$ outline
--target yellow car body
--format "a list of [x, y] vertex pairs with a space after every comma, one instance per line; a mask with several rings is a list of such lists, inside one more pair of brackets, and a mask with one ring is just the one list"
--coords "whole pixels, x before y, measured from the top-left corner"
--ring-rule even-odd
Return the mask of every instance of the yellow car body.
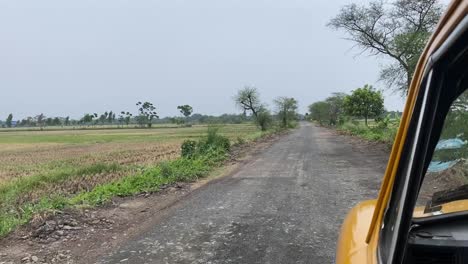
[[[382, 220], [389, 201], [396, 175], [399, 162], [402, 155], [404, 142], [407, 136], [411, 118], [424, 76], [424, 70], [430, 59], [430, 57], [448, 38], [457, 25], [464, 19], [468, 12], [468, 0], [456, 0], [451, 3], [439, 23], [420, 58], [414, 75], [411, 83], [407, 99], [399, 128], [392, 149], [379, 194], [376, 200], [371, 200], [362, 202], [355, 206], [347, 215], [342, 226], [338, 240], [336, 256], [336, 263], [341, 264], [369, 264], [378, 263], [377, 250], [379, 239], [379, 234], [382, 224]], [[448, 212], [454, 212], [468, 210], [468, 200], [462, 200], [443, 205], [441, 210]], [[414, 217], [420, 217], [424, 216], [423, 208], [415, 208]]]

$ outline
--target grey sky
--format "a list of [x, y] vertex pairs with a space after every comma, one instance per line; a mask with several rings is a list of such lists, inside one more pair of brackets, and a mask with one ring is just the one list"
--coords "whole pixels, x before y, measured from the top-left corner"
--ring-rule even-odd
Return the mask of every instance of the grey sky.
[[[263, 100], [270, 105], [276, 96], [291, 96], [299, 99], [302, 113], [310, 103], [323, 99], [335, 91], [347, 92], [369, 82], [382, 89], [384, 84], [376, 82], [381, 61], [374, 57], [356, 56], [359, 50], [351, 49], [352, 43], [342, 39], [342, 32], [334, 32], [325, 26], [329, 19], [338, 13], [339, 8], [352, 0], [317, 1], [305, 0], [262, 0], [226, 1], [213, 0], [181, 1], [172, 0], [134, 1], [109, 0], [91, 1], [42, 0], [38, 1], [0, 0], [0, 86], [1, 92], [0, 119], [4, 119], [11, 111], [17, 119], [42, 113], [48, 116], [66, 116], [79, 117], [86, 112], [96, 112], [129, 110], [136, 112], [135, 102], [141, 100], [154, 102], [161, 116], [177, 115], [176, 105], [191, 104], [198, 113], [214, 114], [239, 112], [232, 103], [232, 95], [245, 85], [254, 85], [260, 90]], [[386, 107], [391, 110], [402, 109], [403, 101], [398, 95], [386, 96]]]

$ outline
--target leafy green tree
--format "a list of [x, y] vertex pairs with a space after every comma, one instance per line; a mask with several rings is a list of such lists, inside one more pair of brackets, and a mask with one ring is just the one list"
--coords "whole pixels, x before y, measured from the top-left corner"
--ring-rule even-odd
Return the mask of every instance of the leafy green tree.
[[326, 123], [330, 124], [329, 123], [330, 117], [331, 110], [330, 112], [331, 107], [329, 102], [323, 101], [319, 101], [309, 105], [310, 118], [313, 120], [318, 121], [320, 125], [324, 125]]
[[353, 41], [362, 51], [372, 55], [380, 55], [387, 58], [390, 58], [393, 62], [385, 66], [381, 69], [380, 78], [390, 86], [395, 88], [405, 94], [407, 93], [417, 62], [431, 33], [434, 29], [442, 13], [442, 7], [437, 0], [395, 0], [388, 4], [385, 1], [375, 0], [365, 5], [350, 4], [343, 7], [337, 16], [330, 21], [328, 26], [332, 28], [345, 31], [348, 35], [347, 39]]
[[256, 121], [257, 119], [257, 123], [260, 127], [262, 131], [266, 131], [272, 125], [273, 121], [273, 119], [269, 110], [263, 107], [261, 107], [258, 111]]
[[154, 118], [159, 118], [156, 111], [154, 110], [156, 109], [152, 103], [148, 102], [139, 102], [135, 105], [139, 106], [138, 111], [139, 111], [139, 115], [137, 118], [138, 122], [141, 126], [145, 126], [146, 124], [149, 129], [152, 125], [152, 122]]
[[348, 115], [359, 117], [364, 117], [366, 126], [368, 125], [368, 119], [373, 117], [377, 117], [383, 113], [384, 113], [384, 100], [383, 96], [381, 92], [376, 90], [371, 86], [366, 84], [364, 87], [354, 90], [351, 95], [346, 96], [344, 99], [344, 108]]
[[79, 123], [86, 125], [88, 125], [88, 127], [91, 123], [92, 124], [94, 118], [94, 114], [86, 114], [80, 119]]
[[187, 118], [192, 114], [193, 110], [193, 108], [189, 105], [181, 105], [176, 108], [179, 109], [182, 115]]
[[329, 121], [329, 125], [334, 126], [337, 124], [344, 113], [343, 105], [344, 103], [344, 99], [347, 95], [344, 93], [332, 93], [332, 96], [329, 97], [324, 101], [329, 104], [329, 117], [328, 115]]
[[71, 117], [67, 116], [64, 121], [64, 125], [67, 126], [71, 125], [70, 124], [70, 118]]
[[6, 126], [9, 128], [13, 127], [12, 126], [13, 115], [10, 113], [7, 118], [6, 121]]
[[53, 125], [56, 126], [60, 126], [61, 124], [61, 122], [59, 118], [57, 117], [55, 117], [52, 122]]
[[277, 111], [277, 115], [280, 120], [281, 126], [284, 127], [289, 127], [291, 126], [291, 122], [297, 119], [297, 113], [298, 103], [296, 99], [287, 97], [278, 97], [274, 102], [276, 106]]

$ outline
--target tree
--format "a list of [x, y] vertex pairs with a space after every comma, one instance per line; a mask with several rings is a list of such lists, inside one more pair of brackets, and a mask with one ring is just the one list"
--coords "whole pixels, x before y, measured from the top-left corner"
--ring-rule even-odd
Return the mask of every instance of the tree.
[[325, 123], [323, 122], [329, 122], [330, 118], [330, 112], [331, 107], [329, 102], [323, 101], [319, 101], [309, 105], [310, 118], [313, 120], [318, 121], [321, 126]]
[[245, 112], [250, 111], [255, 118], [257, 118], [258, 112], [262, 106], [260, 101], [260, 97], [258, 92], [256, 88], [254, 87], [247, 86], [243, 89], [238, 91], [237, 95], [234, 98], [236, 105]]
[[105, 113], [100, 115], [99, 120], [101, 123], [102, 124], [104, 124], [105, 123], [107, 119], [107, 114], [108, 114], [106, 111]]
[[129, 112], [122, 111], [121, 114], [123, 118], [123, 120], [127, 126], [128, 126], [131, 120], [132, 114]]
[[115, 119], [115, 115], [111, 110], [108, 114], [107, 119], [108, 123], [111, 124], [112, 124], [114, 119]]
[[46, 118], [44, 114], [42, 113], [40, 114], [35, 117], [36, 121], [36, 123], [41, 129], [42, 131], [42, 127], [43, 128], [45, 124], [45, 120]]
[[237, 95], [234, 96], [234, 99], [236, 106], [243, 110], [243, 114], [244, 120], [248, 111], [251, 112], [255, 122], [261, 129], [263, 131], [267, 130], [272, 121], [271, 115], [269, 110], [265, 106], [261, 104], [260, 100], [260, 96], [257, 89], [254, 87], [247, 86], [242, 89], [238, 91]]
[[367, 52], [371, 55], [380, 55], [392, 59], [393, 63], [384, 66], [381, 70], [380, 79], [390, 86], [395, 88], [405, 94], [407, 93], [417, 62], [431, 33], [434, 29], [442, 13], [442, 7], [437, 0], [397, 0], [390, 4], [386, 4], [380, 0], [375, 0], [366, 6], [361, 6], [356, 4], [352, 4], [344, 6], [336, 17], [329, 22], [328, 26], [334, 29], [344, 30], [348, 34], [348, 39], [354, 42], [363, 52]]
[[60, 126], [61, 124], [61, 122], [59, 118], [57, 117], [55, 117], [52, 122], [54, 126]]
[[70, 122], [70, 118], [71, 117], [67, 116], [64, 121], [64, 125], [67, 126], [69, 126]]
[[332, 93], [332, 96], [328, 97], [325, 101], [329, 106], [329, 113], [328, 117], [329, 121], [329, 125], [332, 126], [336, 125], [340, 119], [340, 118], [344, 111], [343, 107], [344, 99], [347, 95], [343, 93]]
[[90, 123], [91, 125], [94, 118], [94, 114], [86, 114], [80, 119], [79, 123], [84, 124], [89, 126]]
[[256, 121], [257, 119], [257, 123], [260, 127], [262, 131], [266, 131], [271, 125], [273, 121], [273, 119], [269, 110], [263, 107], [261, 107], [258, 111]]
[[49, 118], [51, 117], [47, 118], [46, 117], [45, 124], [46, 122], [46, 126], [52, 126], [53, 124], [53, 118]]
[[384, 113], [384, 100], [383, 96], [381, 92], [376, 90], [371, 86], [366, 84], [363, 88], [359, 88], [353, 91], [351, 95], [346, 96], [344, 99], [344, 108], [347, 113], [352, 116], [363, 117], [365, 120], [365, 125], [368, 126], [368, 118], [377, 117], [383, 113]]
[[187, 118], [192, 114], [193, 110], [193, 108], [189, 105], [181, 105], [176, 108], [179, 109], [182, 115], [183, 115]]
[[142, 126], [146, 125], [149, 129], [152, 125], [152, 120], [155, 118], [159, 118], [155, 110], [156, 109], [152, 103], [148, 102], [139, 102], [135, 105], [139, 106], [138, 112], [139, 110], [138, 123]]
[[13, 127], [12, 126], [13, 115], [10, 113], [7, 118], [6, 121], [6, 126], [9, 128]]
[[277, 114], [281, 122], [281, 126], [284, 127], [288, 127], [291, 125], [291, 121], [296, 120], [298, 104], [296, 99], [292, 98], [284, 97], [280, 97], [276, 99], [275, 98], [274, 104], [275, 103], [277, 110]]

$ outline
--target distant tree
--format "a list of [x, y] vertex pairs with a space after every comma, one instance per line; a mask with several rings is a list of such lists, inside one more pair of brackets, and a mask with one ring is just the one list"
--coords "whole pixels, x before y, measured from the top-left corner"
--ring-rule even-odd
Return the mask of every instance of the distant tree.
[[297, 119], [297, 113], [298, 103], [296, 99], [287, 97], [278, 97], [274, 102], [276, 106], [277, 111], [277, 115], [280, 120], [280, 123], [282, 127], [289, 127], [291, 124], [291, 122]]
[[7, 118], [6, 121], [6, 126], [9, 128], [13, 127], [12, 126], [13, 115], [10, 113]]
[[47, 118], [46, 118], [45, 122], [47, 126], [52, 126], [53, 124], [53, 118], [49, 118], [51, 117]]
[[111, 111], [110, 111], [107, 116], [107, 122], [110, 124], [112, 124], [115, 117], [115, 114]]
[[86, 114], [80, 119], [80, 123], [86, 125], [88, 125], [89, 127], [90, 123], [91, 125], [96, 114]]
[[95, 112], [92, 116], [92, 122], [93, 120], [95, 121], [91, 123], [93, 124], [91, 125], [96, 125], [98, 123], [99, 119], [98, 118], [98, 114], [96, 113]]
[[266, 106], [261, 103], [260, 99], [260, 95], [258, 91], [255, 87], [247, 86], [242, 89], [238, 91], [238, 92], [234, 97], [235, 105], [240, 108], [244, 112], [241, 116], [239, 121], [246, 120], [247, 112], [251, 112], [255, 122], [263, 131], [268, 129], [268, 127], [271, 122], [272, 118], [270, 112], [266, 107]]
[[119, 120], [121, 120], [128, 126], [131, 120], [132, 114], [129, 112], [121, 111], [121, 115], [119, 116]]
[[340, 118], [344, 112], [343, 103], [344, 105], [344, 99], [347, 95], [343, 93], [334, 93], [324, 101], [329, 104], [329, 113], [328, 117], [329, 121], [329, 125], [333, 126], [337, 124]]
[[139, 112], [139, 116], [137, 117], [139, 125], [141, 126], [145, 126], [146, 124], [149, 129], [152, 125], [152, 122], [154, 118], [159, 118], [156, 111], [154, 110], [156, 109], [152, 103], [148, 102], [139, 102], [135, 105], [139, 106], [138, 110]]
[[67, 126], [71, 125], [70, 124], [70, 118], [71, 117], [67, 116], [64, 121], [64, 125]]
[[437, 0], [395, 0], [390, 3], [379, 0], [375, 0], [366, 5], [349, 4], [343, 7], [337, 16], [330, 21], [328, 25], [332, 28], [342, 30], [346, 32], [349, 40], [353, 41], [363, 52], [367, 52], [372, 55], [381, 55], [392, 60], [392, 63], [383, 67], [380, 74], [380, 79], [406, 94], [418, 60], [428, 39], [435, 27], [442, 13], [442, 7]]
[[42, 131], [42, 129], [45, 125], [45, 119], [46, 119], [45, 115], [41, 113], [42, 114], [40, 114], [35, 117], [36, 123], [41, 129]]
[[192, 114], [193, 110], [193, 108], [189, 105], [181, 105], [176, 108], [179, 109], [182, 115], [187, 118]]
[[105, 114], [101, 114], [99, 117], [99, 121], [102, 125], [103, 124], [107, 121], [107, 111]]
[[262, 107], [258, 109], [257, 118], [256, 117], [257, 123], [260, 127], [262, 131], [266, 131], [270, 127], [273, 122], [273, 119], [269, 110], [263, 107]]
[[323, 101], [319, 101], [309, 105], [310, 118], [316, 121], [320, 123], [318, 124], [324, 125], [326, 122], [328, 125], [330, 118], [330, 112], [331, 107], [329, 102]]
[[368, 126], [368, 119], [373, 117], [377, 117], [381, 115], [384, 111], [384, 100], [383, 96], [381, 92], [376, 90], [371, 86], [366, 84], [363, 88], [359, 88], [353, 91], [351, 95], [346, 96], [344, 99], [344, 108], [347, 113], [352, 116], [363, 117], [365, 120], [365, 125]]
[[260, 108], [262, 108], [262, 105], [260, 101], [260, 96], [258, 90], [254, 87], [247, 86], [243, 89], [239, 90], [237, 94], [234, 98], [234, 100], [237, 106], [245, 113], [249, 110], [256, 119]]
[[54, 126], [60, 126], [61, 124], [61, 122], [59, 118], [57, 117], [56, 116], [53, 120], [53, 122], [52, 122]]

